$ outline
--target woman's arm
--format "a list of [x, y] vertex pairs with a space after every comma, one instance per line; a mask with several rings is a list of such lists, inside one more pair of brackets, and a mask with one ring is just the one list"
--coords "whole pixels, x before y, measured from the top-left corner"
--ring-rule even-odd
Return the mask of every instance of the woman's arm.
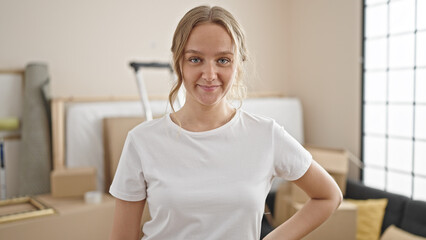
[[120, 240], [124, 239], [129, 240], [133, 239], [136, 240], [140, 238], [140, 231], [141, 231], [140, 227], [141, 219], [145, 203], [145, 200], [133, 202], [116, 199], [114, 217], [112, 231], [110, 236], [110, 240]]
[[317, 163], [314, 160], [306, 173], [300, 178], [293, 182], [307, 193], [311, 199], [298, 212], [285, 222], [278, 227], [264, 238], [264, 240], [287, 240], [300, 239], [312, 231], [325, 221], [337, 208], [340, 204], [342, 200], [342, 194], [338, 186], [332, 177]]

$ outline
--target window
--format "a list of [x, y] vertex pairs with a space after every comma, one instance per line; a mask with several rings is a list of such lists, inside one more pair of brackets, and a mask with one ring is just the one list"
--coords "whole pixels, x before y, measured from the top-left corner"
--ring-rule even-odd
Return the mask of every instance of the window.
[[426, 0], [364, 0], [364, 21], [363, 40], [364, 44], [363, 83], [363, 95], [362, 158], [365, 165], [362, 174], [362, 179], [366, 185], [403, 195], [420, 200], [426, 200], [426, 145]]

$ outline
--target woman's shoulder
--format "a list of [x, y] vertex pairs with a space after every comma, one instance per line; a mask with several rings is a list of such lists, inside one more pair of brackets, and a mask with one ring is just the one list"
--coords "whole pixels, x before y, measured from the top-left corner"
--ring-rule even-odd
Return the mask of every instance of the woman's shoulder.
[[251, 122], [255, 123], [260, 124], [272, 125], [276, 123], [276, 122], [273, 118], [259, 114], [257, 114], [245, 111], [245, 110], [242, 109], [240, 110], [241, 114], [241, 118], [245, 121]]
[[133, 134], [137, 135], [142, 134], [147, 134], [154, 133], [160, 129], [164, 128], [165, 121], [168, 114], [165, 115], [161, 117], [148, 121], [144, 121], [135, 126], [134, 128], [129, 131], [129, 134]]

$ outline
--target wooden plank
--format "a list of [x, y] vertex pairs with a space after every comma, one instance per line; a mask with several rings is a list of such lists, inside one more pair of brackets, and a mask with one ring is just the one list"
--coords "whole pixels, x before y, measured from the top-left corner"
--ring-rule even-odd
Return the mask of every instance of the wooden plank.
[[0, 69], [0, 74], [4, 74], [23, 75], [25, 71], [24, 69], [10, 69], [4, 70], [6, 69]]
[[[121, 101], [139, 101], [141, 97], [135, 96], [99, 96], [95, 97], [63, 97], [55, 98], [56, 100], [65, 102], [66, 103], [87, 102], [100, 102]], [[167, 100], [168, 98], [167, 96], [161, 95], [160, 95], [149, 96], [149, 100]]]
[[19, 134], [15, 134], [11, 135], [8, 135], [3, 137], [3, 140], [7, 141], [12, 140], [19, 140], [21, 139], [21, 135]]
[[56, 170], [61, 169], [65, 167], [65, 119], [64, 102], [59, 99], [52, 99], [51, 103], [52, 131], [52, 142], [53, 164], [53, 169]]

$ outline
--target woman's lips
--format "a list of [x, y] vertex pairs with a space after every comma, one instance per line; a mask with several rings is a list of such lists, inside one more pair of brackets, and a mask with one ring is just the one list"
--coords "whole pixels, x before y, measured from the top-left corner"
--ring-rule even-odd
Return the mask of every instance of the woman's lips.
[[206, 91], [210, 92], [215, 90], [220, 86], [218, 85], [213, 85], [209, 86], [203, 85], [197, 85], [204, 90], [205, 91]]

